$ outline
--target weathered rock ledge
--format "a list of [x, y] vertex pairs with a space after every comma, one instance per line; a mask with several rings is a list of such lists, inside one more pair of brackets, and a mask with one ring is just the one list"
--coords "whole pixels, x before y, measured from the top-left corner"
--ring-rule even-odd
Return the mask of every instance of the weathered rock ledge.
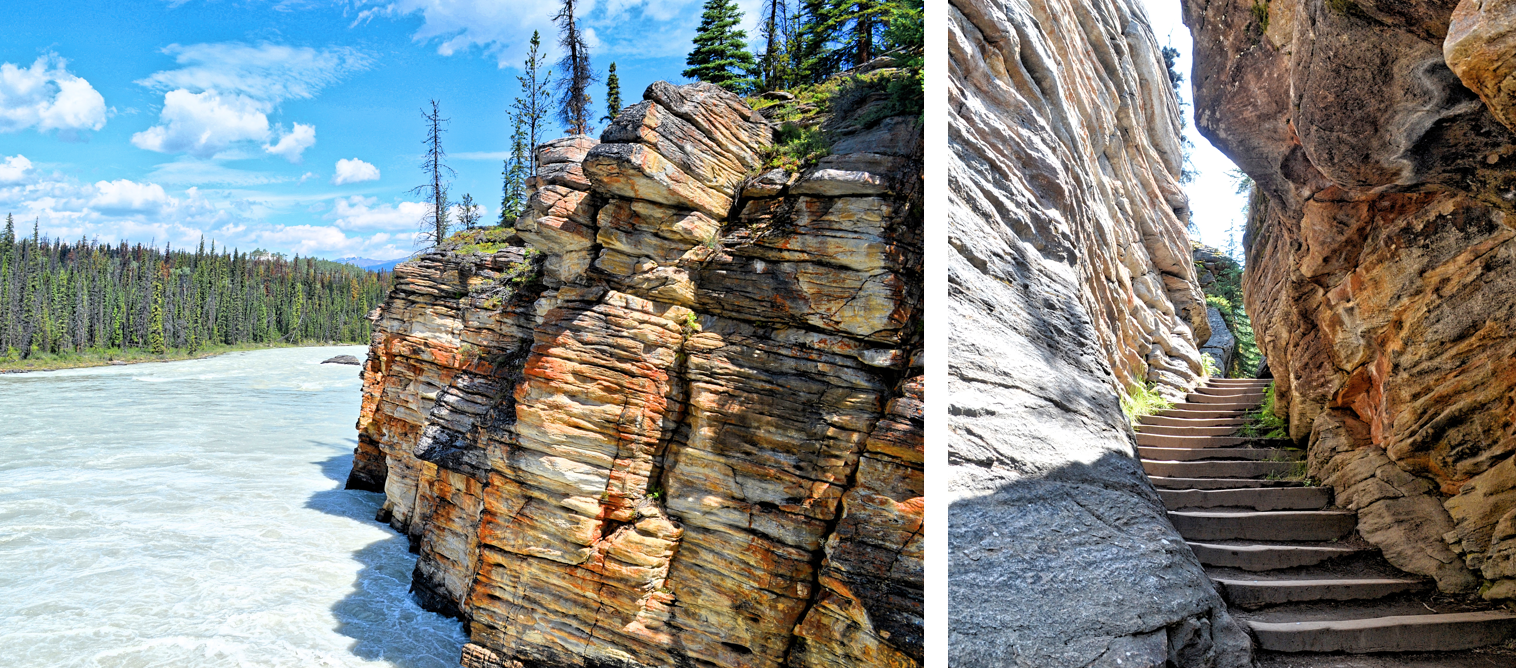
[[419, 556], [413, 586], [427, 606], [465, 619], [471, 639], [461, 661], [470, 667], [648, 666], [919, 666], [922, 660], [922, 442], [920, 128], [904, 117], [854, 131], [825, 163], [799, 174], [759, 173], [771, 128], [739, 99], [709, 84], [677, 86], [659, 82], [596, 139], [572, 137], [543, 144], [528, 211], [514, 225], [521, 244], [485, 255], [439, 250], [396, 268], [396, 288], [380, 311], [367, 364], [359, 446], [349, 486], [385, 491], [384, 518], [410, 537]]
[[1185, 229], [1189, 206], [1176, 178], [1181, 174], [1180, 116], [1166, 68], [1139, 2], [1128, 0], [1082, 0], [1070, 3], [951, 0], [947, 9], [949, 63], [948, 256], [950, 491], [950, 650], [954, 667], [1250, 666], [1250, 642], [1177, 532], [1138, 462], [1132, 430], [1118, 405], [1118, 393], [1147, 382], [1171, 397], [1196, 386], [1203, 367], [1197, 345], [1210, 339], [1210, 328]]

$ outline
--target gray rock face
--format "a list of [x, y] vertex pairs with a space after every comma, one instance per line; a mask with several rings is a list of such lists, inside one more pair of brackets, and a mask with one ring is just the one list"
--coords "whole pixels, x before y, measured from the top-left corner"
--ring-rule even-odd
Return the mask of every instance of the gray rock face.
[[1224, 370], [1229, 368], [1237, 347], [1237, 340], [1230, 330], [1218, 309], [1212, 307], [1207, 309], [1208, 317], [1211, 327], [1211, 337], [1200, 350], [1202, 354], [1210, 356], [1218, 369]]
[[950, 654], [954, 668], [988, 666], [1246, 666], [1251, 664], [1249, 641], [1178, 534], [1135, 457], [1134, 440], [1118, 405], [1119, 389], [1150, 380], [1171, 393], [1194, 386], [1201, 368], [1196, 342], [1212, 336], [1184, 231], [1187, 203], [1175, 179], [1180, 171], [1178, 110], [1145, 16], [1133, 0], [1082, 0], [1071, 3], [952, 0], [947, 11], [949, 36], [948, 286], [951, 358], [948, 369], [950, 456]]
[[349, 355], [338, 355], [323, 361], [322, 364], [335, 364], [356, 365], [360, 365], [361, 363], [355, 356]]

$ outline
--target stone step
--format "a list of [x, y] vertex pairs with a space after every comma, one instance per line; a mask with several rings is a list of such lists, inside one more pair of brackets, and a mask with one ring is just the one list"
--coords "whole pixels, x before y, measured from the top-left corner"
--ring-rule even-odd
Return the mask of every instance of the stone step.
[[1225, 436], [1232, 435], [1238, 430], [1239, 426], [1173, 426], [1138, 424], [1137, 433], [1143, 433], [1161, 435], [1186, 436]]
[[1188, 489], [1211, 490], [1234, 489], [1304, 487], [1304, 482], [1295, 480], [1279, 480], [1236, 478], [1186, 478], [1155, 476], [1150, 475], [1149, 479], [1155, 487], [1162, 489]]
[[1138, 431], [1136, 438], [1138, 445], [1144, 447], [1191, 448], [1208, 448], [1240, 446], [1244, 443], [1244, 438], [1233, 436], [1190, 436], [1146, 433]]
[[1193, 489], [1163, 489], [1157, 490], [1169, 510], [1177, 510], [1185, 508], [1251, 508], [1258, 511], [1287, 510], [1320, 510], [1330, 505], [1332, 498], [1331, 492], [1325, 487], [1286, 487], [1282, 488], [1262, 488], [1215, 490]]
[[1234, 397], [1242, 395], [1259, 395], [1263, 394], [1263, 390], [1257, 388], [1245, 386], [1201, 386], [1194, 389], [1194, 393], [1212, 396], [1223, 396]]
[[1340, 510], [1233, 512], [1207, 511], [1169, 511], [1168, 515], [1174, 527], [1188, 541], [1234, 540], [1255, 541], [1332, 541], [1350, 535], [1356, 527], [1356, 512]]
[[1206, 385], [1224, 385], [1253, 386], [1261, 388], [1265, 388], [1272, 384], [1273, 380], [1262, 379], [1227, 378], [1213, 377], [1207, 380]]
[[1251, 393], [1231, 395], [1214, 395], [1197, 392], [1193, 392], [1186, 395], [1186, 402], [1200, 404], [1237, 405], [1249, 408], [1255, 408], [1261, 404], [1265, 395], [1261, 393]]
[[1221, 568], [1233, 568], [1249, 571], [1267, 571], [1316, 565], [1332, 559], [1354, 555], [1364, 551], [1359, 548], [1331, 546], [1232, 545], [1219, 545], [1203, 543], [1189, 543], [1192, 550], [1203, 565]]
[[1201, 478], [1261, 478], [1271, 475], [1286, 476], [1298, 465], [1294, 462], [1242, 461], [1155, 461], [1144, 459], [1140, 461], [1144, 469], [1150, 476]]
[[1298, 461], [1304, 457], [1304, 453], [1298, 450], [1271, 448], [1224, 447], [1208, 448], [1177, 448], [1139, 447], [1139, 455], [1143, 460], [1164, 461], [1231, 460], [1270, 461]]
[[1516, 637], [1516, 614], [1493, 611], [1383, 617], [1324, 621], [1290, 622], [1247, 622], [1257, 640], [1259, 649], [1278, 652], [1335, 652], [1358, 653], [1385, 652], [1444, 652], [1478, 648], [1505, 642]]
[[1172, 427], [1239, 427], [1245, 424], [1246, 420], [1242, 417], [1224, 418], [1208, 418], [1196, 419], [1177, 417], [1170, 417], [1159, 415], [1150, 415], [1144, 417], [1139, 421], [1141, 425], [1145, 425]]
[[1280, 604], [1326, 601], [1371, 600], [1402, 593], [1422, 591], [1431, 588], [1431, 583], [1425, 580], [1405, 578], [1315, 579], [1273, 579], [1245, 580], [1213, 578], [1227, 604], [1244, 609], [1253, 609]]
[[1139, 446], [1148, 447], [1189, 448], [1243, 447], [1264, 448], [1293, 448], [1296, 444], [1289, 439], [1279, 438], [1267, 438], [1251, 436], [1180, 436], [1137, 433], [1136, 437]]
[[1257, 407], [1245, 405], [1232, 406], [1216, 404], [1205, 405], [1180, 402], [1168, 408], [1156, 412], [1155, 415], [1169, 417], [1200, 419], [1229, 418], [1242, 418], [1247, 411]]

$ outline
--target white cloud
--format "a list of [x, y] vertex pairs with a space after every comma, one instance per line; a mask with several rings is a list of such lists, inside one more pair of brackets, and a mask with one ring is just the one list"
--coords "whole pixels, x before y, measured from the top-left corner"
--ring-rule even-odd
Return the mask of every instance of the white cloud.
[[10, 63], [0, 64], [0, 132], [14, 132], [32, 128], [41, 131], [59, 130], [67, 136], [85, 130], [99, 130], [106, 124], [107, 112], [103, 97], [84, 79], [66, 71], [67, 61], [55, 55], [49, 54], [40, 57], [28, 68], [24, 69]]
[[[376, 257], [399, 257], [408, 255], [417, 243], [417, 234], [393, 235], [379, 233], [367, 238], [349, 236], [335, 227], [302, 224], [298, 225], [279, 226], [259, 232], [252, 237], [261, 245], [278, 248], [284, 248], [303, 255], [319, 254]], [[400, 242], [406, 246], [400, 246], [392, 242]]]
[[335, 199], [333, 210], [325, 216], [339, 228], [346, 230], [385, 230], [389, 231], [414, 230], [418, 228], [421, 220], [428, 212], [428, 205], [424, 203], [404, 201], [396, 205], [388, 204], [379, 204], [377, 198], [368, 198], [360, 196]]
[[171, 194], [160, 185], [123, 179], [82, 184], [71, 177], [54, 175], [22, 185], [0, 186], [0, 209], [14, 211], [21, 220], [40, 219], [43, 234], [76, 239], [85, 236], [107, 242], [127, 239], [144, 242], [187, 244], [216, 229], [233, 229], [246, 224], [246, 217], [236, 211], [236, 201], [213, 201], [195, 188], [186, 189], [179, 197]]
[[325, 87], [336, 83], [349, 73], [366, 69], [373, 61], [359, 51], [344, 47], [335, 47], [319, 50], [307, 47], [290, 47], [265, 43], [256, 45], [234, 42], [168, 46], [162, 51], [184, 67], [155, 73], [137, 83], [158, 90], [186, 89], [193, 91], [232, 91], [273, 105], [288, 99], [309, 99]]
[[[415, 43], [437, 42], [437, 52], [446, 57], [477, 47], [503, 67], [519, 68], [525, 57], [529, 37], [535, 29], [543, 36], [544, 48], [555, 62], [557, 28], [552, 20], [560, 3], [531, 0], [350, 0], [359, 11], [355, 25], [380, 17], [420, 16], [422, 24], [412, 36]], [[701, 3], [695, 0], [589, 0], [578, 4], [579, 22], [599, 59], [622, 54], [640, 57], [656, 57], [685, 54], [689, 48]], [[610, 39], [610, 34], [625, 34], [624, 39]], [[749, 16], [748, 22], [756, 25], [756, 18]]]
[[[229, 190], [171, 189], [156, 183], [124, 179], [86, 183], [62, 174], [42, 175], [35, 166], [26, 171], [28, 181], [18, 184], [0, 183], [0, 211], [13, 211], [19, 221], [40, 220], [43, 235], [72, 239], [87, 237], [110, 243], [120, 241], [191, 246], [203, 238], [216, 241], [218, 247], [238, 247], [245, 251], [259, 246], [286, 253], [346, 255], [386, 258], [406, 256], [418, 247], [417, 223], [426, 206], [411, 202], [381, 205], [374, 199], [350, 198], [341, 200], [342, 226], [323, 221], [304, 223], [315, 218], [304, 207], [323, 198], [264, 197], [262, 193]], [[0, 166], [18, 163], [0, 157]], [[269, 218], [285, 216], [294, 218], [288, 222]], [[388, 225], [393, 231], [377, 230]]]
[[92, 209], [108, 214], [151, 213], [161, 212], [165, 207], [176, 205], [177, 201], [170, 197], [160, 185], [152, 183], [139, 183], [125, 179], [114, 181], [100, 181], [95, 184], [96, 194], [89, 204]]
[[132, 136], [131, 143], [142, 149], [167, 153], [184, 152], [207, 159], [234, 142], [245, 140], [264, 140], [269, 134], [266, 104], [237, 94], [223, 95], [214, 91], [195, 93], [181, 89], [167, 92], [159, 124]]
[[380, 179], [380, 172], [377, 167], [359, 159], [341, 159], [336, 162], [334, 175], [331, 182], [335, 185], [341, 185], [376, 180]]
[[[286, 182], [291, 181], [289, 177], [267, 172], [230, 168], [211, 160], [204, 160], [191, 157], [183, 157], [174, 161], [158, 165], [144, 177], [155, 182], [172, 185], [195, 186], [243, 187]], [[216, 157], [223, 157], [227, 154], [223, 152]]]
[[268, 153], [283, 157], [292, 164], [300, 162], [303, 151], [315, 144], [315, 129], [313, 125], [294, 123], [291, 131], [282, 135], [278, 142], [272, 145], [265, 144], [263, 148]]
[[32, 164], [24, 155], [18, 155], [7, 157], [0, 164], [0, 185], [19, 184], [28, 179], [28, 172], [32, 169]]
[[[158, 124], [133, 136], [132, 143], [143, 149], [169, 153], [185, 153], [207, 159], [242, 141], [266, 142], [272, 133], [267, 117], [285, 100], [312, 98], [324, 87], [334, 84], [348, 74], [368, 67], [371, 59], [356, 50], [340, 47], [324, 49], [230, 42], [166, 47], [163, 52], [174, 57], [181, 68], [157, 72], [136, 83], [166, 93]], [[288, 133], [279, 130], [277, 142], [263, 144], [264, 152], [298, 164], [305, 149], [315, 144], [315, 126], [296, 122]], [[235, 148], [221, 159], [249, 157]]]
[[511, 157], [511, 151], [498, 151], [490, 152], [474, 151], [472, 152], [449, 153], [447, 157], [462, 160], [505, 160]]

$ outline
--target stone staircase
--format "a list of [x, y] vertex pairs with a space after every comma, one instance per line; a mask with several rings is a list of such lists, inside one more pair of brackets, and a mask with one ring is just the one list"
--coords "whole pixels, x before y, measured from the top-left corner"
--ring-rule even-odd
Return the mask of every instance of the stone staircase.
[[1268, 652], [1317, 653], [1453, 652], [1497, 644], [1516, 638], [1516, 615], [1476, 601], [1437, 597], [1434, 583], [1391, 567], [1376, 549], [1356, 536], [1356, 512], [1333, 507], [1331, 489], [1307, 486], [1292, 475], [1300, 473], [1304, 454], [1287, 439], [1246, 438], [1235, 435], [1247, 412], [1261, 404], [1268, 380], [1212, 379], [1172, 408], [1142, 419], [1136, 433], [1142, 464], [1166, 505], [1174, 525], [1201, 561], [1235, 616], [1249, 627], [1258, 649]]

